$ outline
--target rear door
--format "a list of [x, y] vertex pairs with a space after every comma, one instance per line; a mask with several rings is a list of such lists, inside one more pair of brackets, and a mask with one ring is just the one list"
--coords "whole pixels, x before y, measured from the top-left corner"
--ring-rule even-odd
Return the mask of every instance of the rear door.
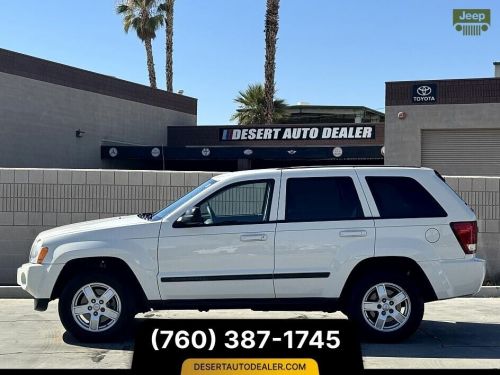
[[362, 259], [373, 256], [375, 236], [374, 223], [355, 171], [351, 168], [339, 168], [335, 169], [283, 170], [282, 177], [277, 227], [276, 232], [274, 284], [277, 298], [338, 297], [352, 267]]

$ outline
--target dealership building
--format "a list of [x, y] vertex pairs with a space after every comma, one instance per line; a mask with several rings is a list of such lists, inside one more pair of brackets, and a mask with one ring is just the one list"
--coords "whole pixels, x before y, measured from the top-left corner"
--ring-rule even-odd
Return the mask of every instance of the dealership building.
[[242, 169], [323, 164], [341, 165], [382, 164], [432, 167], [447, 175], [500, 176], [500, 78], [492, 78], [394, 82], [386, 83], [386, 114], [363, 106], [326, 106], [301, 103], [287, 107], [284, 123], [271, 126], [197, 126], [197, 100], [188, 96], [170, 93], [111, 77], [5, 50], [0, 48], [0, 145], [2, 151], [0, 167], [78, 168], [230, 171]]
[[169, 126], [168, 131], [168, 138], [166, 146], [157, 144], [145, 147], [118, 145], [102, 145], [102, 158], [108, 160], [108, 164], [112, 166], [114, 161], [137, 160], [147, 161], [157, 169], [164, 162], [165, 169], [190, 170], [194, 169], [224, 171], [258, 168], [327, 164], [341, 165], [350, 164], [383, 164], [384, 123], [363, 123], [358, 124], [307, 124], [260, 126], [209, 126], [185, 127]]
[[[386, 84], [385, 155], [385, 164], [393, 164], [431, 167], [446, 175], [469, 176], [500, 176], [500, 77], [498, 70], [493, 78], [459, 79], [424, 81], [390, 82]], [[500, 68], [499, 64], [495, 64], [496, 69]]]
[[[166, 143], [166, 125], [173, 124], [180, 127], [195, 127], [197, 120], [197, 99], [153, 89], [142, 85], [9, 51], [0, 48], [0, 150], [0, 167], [80, 168], [110, 168], [101, 157], [101, 146], [106, 144], [139, 146]], [[147, 169], [147, 165], [132, 161], [126, 163], [114, 162], [113, 167], [120, 168]]]
[[287, 108], [287, 119], [290, 123], [270, 127], [197, 126], [197, 99], [171, 93], [130, 82], [6, 50], [0, 48], [0, 146], [3, 152], [0, 158], [0, 167], [102, 169], [203, 170], [227, 171], [263, 167], [323, 164], [383, 164], [384, 113], [361, 106], [324, 106], [301, 104]]

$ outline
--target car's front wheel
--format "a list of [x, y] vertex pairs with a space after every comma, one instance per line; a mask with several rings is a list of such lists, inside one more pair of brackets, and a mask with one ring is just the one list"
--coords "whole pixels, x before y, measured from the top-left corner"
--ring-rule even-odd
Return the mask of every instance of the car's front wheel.
[[348, 309], [348, 316], [356, 322], [363, 336], [367, 339], [384, 342], [400, 341], [414, 333], [420, 324], [423, 316], [424, 308], [424, 301], [414, 282], [405, 275], [397, 273], [378, 273], [364, 276], [352, 289]]
[[122, 337], [129, 332], [129, 327], [134, 315], [134, 299], [132, 293], [128, 293], [118, 279], [106, 274], [95, 273], [88, 275], [77, 276], [68, 283], [60, 295], [58, 308], [61, 321], [64, 326], [73, 336], [82, 341], [110, 341]]

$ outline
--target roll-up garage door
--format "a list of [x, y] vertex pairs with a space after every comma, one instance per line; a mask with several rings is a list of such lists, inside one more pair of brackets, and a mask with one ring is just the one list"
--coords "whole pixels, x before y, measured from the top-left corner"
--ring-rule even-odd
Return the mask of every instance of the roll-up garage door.
[[421, 159], [422, 166], [429, 167], [435, 169], [444, 175], [496, 176], [500, 176], [500, 129], [449, 129], [445, 130], [422, 130]]

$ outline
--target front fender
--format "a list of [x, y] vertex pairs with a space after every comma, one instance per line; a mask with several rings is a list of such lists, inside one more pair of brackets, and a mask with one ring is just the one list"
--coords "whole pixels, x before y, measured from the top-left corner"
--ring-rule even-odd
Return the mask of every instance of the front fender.
[[49, 253], [51, 257], [48, 261], [53, 264], [65, 264], [72, 260], [79, 259], [105, 257], [120, 259], [128, 265], [138, 280], [148, 300], [156, 300], [161, 299], [159, 293], [157, 282], [158, 267], [157, 264], [157, 238], [142, 238], [138, 239], [114, 239], [113, 241], [99, 240], [92, 240], [87, 241], [83, 240], [64, 243], [57, 246], [52, 250], [49, 245]]

